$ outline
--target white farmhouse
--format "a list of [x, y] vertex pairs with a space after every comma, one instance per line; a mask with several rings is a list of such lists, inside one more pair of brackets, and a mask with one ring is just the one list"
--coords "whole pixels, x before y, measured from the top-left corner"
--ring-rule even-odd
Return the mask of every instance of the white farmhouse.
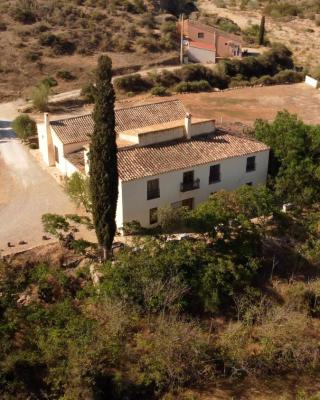
[[[120, 229], [125, 222], [136, 220], [146, 227], [152, 226], [158, 222], [158, 209], [167, 205], [194, 207], [208, 198], [210, 194], [221, 189], [231, 190], [245, 184], [253, 185], [266, 183], [269, 155], [269, 147], [251, 138], [217, 129], [213, 120], [194, 118], [187, 112], [179, 99], [118, 109], [116, 111], [116, 129], [118, 149], [119, 187], [119, 198], [117, 210], [117, 225]], [[43, 159], [47, 165], [57, 167], [63, 175], [69, 176], [76, 171], [88, 173], [89, 136], [93, 131], [93, 120], [91, 114], [53, 121], [45, 114], [44, 123], [38, 125], [39, 146]]]

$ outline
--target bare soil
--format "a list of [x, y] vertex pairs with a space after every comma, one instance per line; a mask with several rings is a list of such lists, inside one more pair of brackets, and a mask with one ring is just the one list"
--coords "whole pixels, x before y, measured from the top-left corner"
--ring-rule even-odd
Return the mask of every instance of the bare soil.
[[216, 119], [217, 123], [232, 122], [236, 122], [240, 121], [248, 125], [253, 124], [256, 119], [260, 118], [268, 120], [273, 120], [278, 111], [287, 110], [292, 113], [296, 114], [307, 123], [314, 124], [320, 124], [320, 90], [315, 90], [302, 83], [291, 85], [284, 85], [248, 88], [219, 92], [192, 94], [184, 94], [176, 96], [182, 100], [188, 110], [195, 115], [199, 117], [212, 118]]

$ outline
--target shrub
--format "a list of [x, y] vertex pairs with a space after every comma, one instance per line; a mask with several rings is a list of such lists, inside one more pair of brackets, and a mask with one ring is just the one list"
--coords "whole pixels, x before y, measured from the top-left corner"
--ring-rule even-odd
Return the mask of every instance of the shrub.
[[36, 22], [37, 18], [36, 8], [37, 4], [35, 0], [18, 0], [13, 9], [12, 7], [11, 14], [12, 16], [15, 20], [24, 24], [31, 24], [35, 22]]
[[92, 83], [88, 83], [84, 85], [81, 90], [81, 95], [85, 100], [86, 102], [91, 104], [95, 102], [95, 94], [96, 90], [94, 84]]
[[209, 91], [211, 88], [210, 84], [206, 81], [204, 80], [200, 80], [202, 81], [188, 82], [182, 82], [178, 84], [174, 87], [174, 90], [178, 93], [197, 92], [205, 91]]
[[139, 46], [143, 52], [155, 52], [159, 51], [159, 42], [157, 39], [150, 37], [140, 37], [136, 42], [137, 46]]
[[136, 350], [140, 356], [140, 373], [142, 374], [143, 380], [147, 383], [153, 382], [159, 392], [168, 389], [177, 389], [191, 383], [195, 384], [211, 374], [212, 370], [209, 365], [208, 345], [205, 336], [201, 331], [199, 327], [194, 323], [172, 318], [159, 319], [152, 332], [149, 335], [137, 334], [136, 339], [137, 346]]
[[168, 96], [170, 94], [166, 88], [162, 86], [154, 86], [156, 87], [152, 88], [151, 93], [152, 95], [157, 96]]
[[58, 83], [56, 79], [52, 77], [47, 77], [42, 80], [40, 84], [43, 85], [48, 86], [46, 87], [50, 88], [54, 87], [58, 85]]
[[177, 231], [183, 228], [185, 224], [185, 219], [187, 215], [188, 211], [185, 207], [174, 208], [169, 206], [168, 207], [164, 207], [160, 209], [159, 210], [159, 214], [160, 226], [162, 230], [162, 232], [169, 233], [176, 231]]
[[41, 51], [37, 51], [31, 50], [32, 51], [28, 51], [25, 55], [26, 60], [31, 62], [35, 62], [40, 60], [42, 56], [43, 53]]
[[151, 84], [139, 74], [132, 74], [115, 79], [114, 84], [116, 89], [125, 92], [130, 92], [128, 91], [135, 92], [135, 93], [145, 91], [150, 89]]
[[55, 55], [73, 54], [75, 52], [76, 48], [76, 47], [75, 43], [69, 40], [68, 38], [56, 35], [48, 32], [45, 32], [40, 35], [39, 39], [39, 43], [43, 46], [48, 46], [52, 48]]
[[297, 83], [302, 81], [303, 79], [303, 75], [301, 72], [297, 72], [292, 70], [285, 70], [278, 72], [273, 78], [274, 82], [280, 84], [293, 83]]
[[62, 79], [66, 81], [74, 80], [75, 78], [75, 77], [70, 71], [64, 70], [59, 70], [56, 75], [58, 77], [56, 78]]
[[35, 108], [40, 111], [45, 111], [47, 110], [50, 92], [50, 88], [48, 85], [44, 84], [40, 84], [34, 88], [31, 95], [31, 99]]
[[18, 116], [12, 123], [11, 125], [16, 134], [20, 139], [24, 141], [26, 140], [30, 137], [37, 135], [37, 131], [36, 122], [26, 114], [21, 114], [23, 115]]

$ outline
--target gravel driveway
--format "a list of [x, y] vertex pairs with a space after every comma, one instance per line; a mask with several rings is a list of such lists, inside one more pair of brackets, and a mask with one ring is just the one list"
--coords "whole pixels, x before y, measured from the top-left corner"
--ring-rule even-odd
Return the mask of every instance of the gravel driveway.
[[[76, 212], [75, 208], [53, 177], [43, 170], [36, 162], [25, 147], [16, 138], [10, 127], [9, 119], [13, 119], [16, 112], [14, 107], [10, 108], [8, 104], [4, 106], [0, 105], [0, 250], [4, 250], [4, 254], [9, 250], [7, 245], [8, 241], [14, 244], [13, 250], [22, 250], [43, 243], [42, 240], [43, 231], [41, 221], [41, 216], [46, 212], [63, 214]], [[18, 245], [18, 241], [26, 241], [27, 245]]]

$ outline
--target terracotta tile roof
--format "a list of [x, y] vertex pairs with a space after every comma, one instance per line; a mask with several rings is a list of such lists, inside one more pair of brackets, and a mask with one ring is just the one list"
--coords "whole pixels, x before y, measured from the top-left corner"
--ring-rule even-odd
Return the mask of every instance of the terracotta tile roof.
[[214, 33], [218, 33], [219, 35], [234, 41], [241, 43], [243, 42], [241, 37], [235, 34], [230, 33], [225, 31], [223, 31], [215, 27], [207, 25], [195, 20], [186, 20], [184, 23], [184, 29], [186, 34], [188, 35], [189, 33], [188, 28], [189, 30], [189, 25], [208, 32]]
[[65, 158], [72, 164], [77, 167], [80, 172], [85, 172], [84, 152], [84, 149], [83, 149], [70, 153], [66, 155], [65, 154]]
[[[115, 110], [116, 118], [116, 132], [118, 133], [135, 129], [169, 122], [183, 119], [185, 117], [186, 111], [181, 101], [177, 100], [171, 100], [161, 102], [141, 105], [127, 108], [117, 109]], [[88, 141], [90, 136], [93, 132], [94, 126], [91, 113], [80, 116], [53, 121], [49, 123], [57, 135], [64, 144], [79, 143]]]
[[217, 131], [217, 133], [195, 137], [190, 140], [178, 140], [144, 147], [140, 147], [119, 151], [118, 156], [119, 175], [122, 181], [127, 181], [134, 180], [144, 177], [153, 176], [176, 170], [180, 170], [229, 158], [240, 156], [244, 156], [255, 153], [268, 150], [268, 146], [249, 137]]
[[197, 41], [191, 41], [190, 39], [189, 46], [192, 47], [208, 50], [212, 51], [216, 51], [215, 46], [214, 46], [211, 44], [201, 42]]

